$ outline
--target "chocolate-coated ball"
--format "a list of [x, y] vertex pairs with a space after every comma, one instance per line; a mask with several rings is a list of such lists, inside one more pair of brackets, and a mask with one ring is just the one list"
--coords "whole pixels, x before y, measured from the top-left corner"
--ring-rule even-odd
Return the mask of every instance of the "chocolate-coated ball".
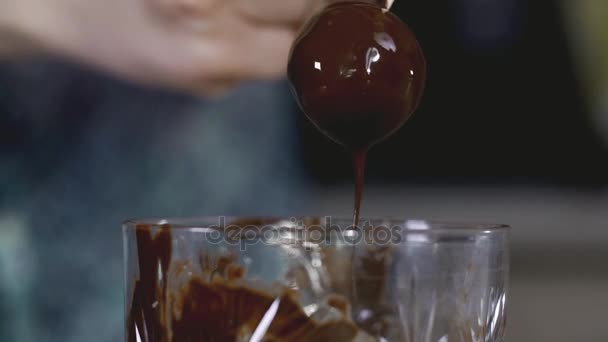
[[397, 16], [371, 3], [345, 2], [329, 6], [307, 23], [292, 46], [288, 66], [288, 77], [301, 108], [310, 120], [324, 133], [337, 142], [351, 149], [363, 150], [386, 137], [403, 125], [415, 110], [423, 93], [426, 71], [424, 56], [414, 34]]

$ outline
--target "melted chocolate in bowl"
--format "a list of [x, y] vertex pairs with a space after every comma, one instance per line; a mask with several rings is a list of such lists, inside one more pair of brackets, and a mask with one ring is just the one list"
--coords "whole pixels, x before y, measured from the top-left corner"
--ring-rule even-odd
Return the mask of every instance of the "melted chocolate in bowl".
[[[503, 341], [508, 277], [508, 228], [500, 225], [438, 224], [415, 220], [366, 220], [369, 225], [361, 236], [373, 237], [378, 228], [394, 226], [402, 228], [392, 237], [404, 237], [386, 245], [364, 240], [351, 245], [340, 239], [314, 237], [320, 226], [325, 230], [337, 228], [336, 237], [346, 238], [348, 219], [295, 218], [301, 225], [290, 218], [226, 218], [226, 224], [218, 224], [216, 218], [130, 221], [124, 225], [127, 303], [126, 342], [271, 341], [351, 341], [362, 342], [397, 341], [406, 342], [451, 340], [458, 341]], [[247, 232], [247, 227], [271, 227], [278, 234], [271, 234], [268, 240], [246, 240], [244, 246], [238, 243], [244, 235], [233, 238], [234, 226]], [[428, 235], [420, 230], [421, 224], [428, 224]], [[269, 236], [262, 229], [257, 237]]]
[[[134, 227], [137, 249], [137, 255], [139, 274], [135, 281], [127, 322], [127, 342], [135, 342], [244, 341], [253, 341], [256, 335], [264, 341], [374, 341], [350, 320], [350, 305], [344, 297], [333, 295], [326, 296], [322, 304], [339, 314], [332, 319], [321, 321], [307, 315], [298, 301], [298, 293], [283, 286], [278, 292], [251, 287], [245, 280], [245, 268], [227, 256], [200, 255], [195, 268], [182, 267], [193, 260], [172, 260], [174, 239], [171, 232], [174, 228], [167, 224], [153, 230], [149, 225], [141, 224]], [[231, 222], [232, 225], [242, 226], [260, 224], [249, 220], [248, 222]], [[201, 270], [200, 274], [182, 274], [184, 269], [194, 269]], [[168, 284], [176, 281], [182, 285], [171, 290]], [[264, 321], [271, 312], [270, 320]], [[175, 280], [185, 277], [185, 281]]]
[[328, 137], [347, 148], [352, 153], [356, 179], [354, 220], [357, 225], [362, 188], [365, 154], [371, 146], [392, 134], [406, 122], [419, 104], [424, 88], [426, 73], [425, 60], [421, 49], [413, 33], [397, 16], [377, 5], [360, 2], [345, 2], [329, 6], [306, 25], [292, 47], [288, 67], [288, 76], [300, 107], [313, 124]]

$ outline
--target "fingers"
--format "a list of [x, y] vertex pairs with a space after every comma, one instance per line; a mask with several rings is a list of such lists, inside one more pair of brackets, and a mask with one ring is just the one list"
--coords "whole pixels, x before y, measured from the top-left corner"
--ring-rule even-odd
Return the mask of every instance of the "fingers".
[[[323, 7], [333, 3], [348, 1], [349, 0], [234, 0], [148, 0], [162, 13], [167, 16], [173, 18], [196, 17], [203, 17], [213, 13], [220, 6], [229, 6], [248, 19], [254, 22], [272, 25], [286, 25], [301, 24], [312, 15]], [[362, 0], [377, 4], [388, 9], [392, 6], [394, 0]]]
[[[359, 1], [375, 4], [379, 6], [384, 8], [389, 9], [391, 8], [394, 2], [394, 0], [361, 0]], [[325, 0], [323, 1], [325, 5], [328, 5], [341, 2], [350, 1], [348, 0]]]
[[[163, 39], [153, 40], [144, 44], [152, 50], [146, 55], [152, 55], [153, 49], [163, 47], [164, 52], [155, 56], [148, 69], [154, 70], [154, 65], [164, 66], [165, 75], [174, 87], [216, 94], [231, 88], [240, 81], [258, 79], [278, 79], [284, 76], [290, 47], [296, 34], [294, 23], [301, 24], [324, 0], [146, 0], [160, 11], [161, 17], [170, 18], [174, 22], [165, 27], [170, 34]], [[155, 77], [151, 72], [149, 78]], [[154, 78], [149, 81], [154, 84]]]
[[224, 41], [228, 43], [217, 42], [218, 51], [214, 54], [214, 58], [208, 60], [209, 64], [204, 68], [207, 72], [203, 75], [208, 79], [225, 81], [230, 80], [276, 79], [281, 77], [285, 74], [289, 50], [295, 34], [291, 29], [270, 27], [266, 28], [259, 27], [254, 30], [237, 31], [232, 33], [240, 37], [234, 37]]
[[247, 79], [261, 78], [262, 79], [274, 79], [282, 77], [285, 73], [288, 60], [289, 51], [292, 43], [295, 37], [295, 33], [291, 30], [286, 28], [270, 28], [266, 29], [259, 29], [251, 35], [250, 39], [237, 46], [234, 46], [235, 50], [231, 55], [231, 61], [235, 66], [234, 70], [239, 74], [243, 75]]
[[325, 0], [213, 0], [147, 0], [163, 15], [172, 19], [189, 18], [204, 18], [217, 12], [219, 7], [226, 6], [243, 17], [258, 24], [273, 25], [291, 25], [295, 23], [300, 23], [308, 17]]
[[172, 84], [176, 87], [189, 90], [202, 91], [206, 93], [220, 93], [243, 81], [258, 79], [278, 79], [284, 76], [290, 47], [295, 33], [288, 28], [269, 26], [251, 26], [251, 24], [235, 18], [222, 20], [222, 30], [217, 31], [213, 29], [214, 34], [201, 36], [194, 33], [188, 38], [180, 38], [180, 42], [173, 46], [171, 53], [160, 56], [155, 65], [169, 65], [166, 76], [173, 80]]
[[162, 15], [172, 19], [176, 19], [208, 16], [216, 11], [218, 7], [225, 5], [229, 1], [223, 0], [146, 0]]
[[239, 14], [253, 22], [275, 25], [291, 25], [300, 23], [306, 19], [322, 0], [234, 0], [231, 4]]

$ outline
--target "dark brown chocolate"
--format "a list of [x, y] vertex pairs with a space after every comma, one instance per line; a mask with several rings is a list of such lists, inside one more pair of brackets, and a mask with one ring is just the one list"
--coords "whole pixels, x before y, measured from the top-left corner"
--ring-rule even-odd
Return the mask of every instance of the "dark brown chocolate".
[[292, 48], [288, 65], [288, 76], [301, 109], [314, 124], [330, 138], [352, 150], [365, 150], [377, 142], [388, 136], [404, 124], [416, 108], [423, 92], [426, 70], [423, 54], [413, 33], [398, 17], [376, 5], [360, 2], [341, 2], [328, 7], [306, 24]]
[[[138, 256], [139, 278], [135, 280], [135, 286], [127, 323], [127, 342], [204, 342], [208, 341], [219, 342], [248, 341], [261, 325], [264, 341], [309, 341], [313, 342], [352, 341], [360, 330], [347, 318], [348, 301], [338, 296], [329, 296], [326, 301], [329, 306], [334, 307], [344, 314], [344, 319], [325, 322], [318, 322], [306, 315], [298, 302], [297, 294], [291, 290], [285, 289], [277, 296], [246, 286], [243, 281], [245, 270], [228, 257], [212, 258], [208, 255], [203, 255], [198, 259], [203, 277], [192, 276], [187, 283], [176, 291], [168, 291], [167, 286], [170, 270], [183, 265], [184, 261], [174, 261], [171, 267], [171, 250], [172, 240], [169, 226], [165, 225], [153, 236], [150, 226], [140, 225], [135, 228]], [[276, 307], [269, 325], [264, 327], [262, 320], [275, 303]], [[248, 224], [253, 221], [241, 221]]]
[[358, 330], [352, 323], [345, 320], [318, 323], [308, 317], [301, 309], [294, 294], [286, 291], [276, 298], [262, 292], [240, 285], [235, 285], [218, 278], [211, 283], [202, 279], [193, 278], [179, 296], [180, 301], [176, 307], [181, 308], [179, 315], [173, 322], [173, 341], [248, 341], [258, 327], [265, 327], [260, 323], [275, 302], [277, 307], [270, 323], [264, 330], [264, 341], [349, 341], [354, 338]]
[[[171, 261], [171, 237], [169, 225], [163, 225], [159, 231], [152, 237], [150, 226], [144, 225], [138, 225], [135, 230], [137, 245], [139, 272], [139, 278], [135, 280], [132, 303], [127, 323], [127, 342], [138, 342], [137, 335], [138, 331], [142, 342], [159, 341], [168, 341], [168, 337], [163, 310], [164, 305], [159, 305], [163, 298], [166, 298], [167, 290], [167, 280], [169, 265]], [[161, 279], [159, 285], [159, 270], [161, 274]]]
[[329, 6], [307, 23], [292, 47], [288, 64], [288, 77], [300, 107], [313, 124], [328, 137], [349, 149], [352, 155], [355, 178], [354, 224], [358, 225], [363, 185], [365, 155], [372, 145], [389, 136], [406, 122], [419, 104], [424, 89], [426, 74], [426, 63], [421, 49], [413, 33], [398, 17], [385, 9], [386, 2], [382, 1], [380, 5], [362, 1], [346, 1]]

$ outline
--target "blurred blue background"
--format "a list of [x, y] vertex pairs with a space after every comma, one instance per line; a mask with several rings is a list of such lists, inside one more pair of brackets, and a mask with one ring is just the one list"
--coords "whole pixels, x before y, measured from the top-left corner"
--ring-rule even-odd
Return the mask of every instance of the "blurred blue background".
[[[298, 111], [285, 82], [254, 82], [243, 85], [221, 101], [133, 86], [57, 59], [0, 64], [0, 341], [121, 341], [123, 322], [123, 284], [121, 222], [126, 218], [144, 216], [259, 215], [320, 214], [351, 215], [352, 181], [349, 157], [337, 146], [320, 135]], [[608, 25], [607, 1], [450, 0], [440, 2], [397, 0], [394, 10], [415, 30], [429, 64], [428, 85], [421, 107], [407, 125], [394, 136], [374, 149], [369, 156], [363, 214], [499, 222], [514, 225], [508, 341], [608, 341], [605, 309], [608, 305]]]

